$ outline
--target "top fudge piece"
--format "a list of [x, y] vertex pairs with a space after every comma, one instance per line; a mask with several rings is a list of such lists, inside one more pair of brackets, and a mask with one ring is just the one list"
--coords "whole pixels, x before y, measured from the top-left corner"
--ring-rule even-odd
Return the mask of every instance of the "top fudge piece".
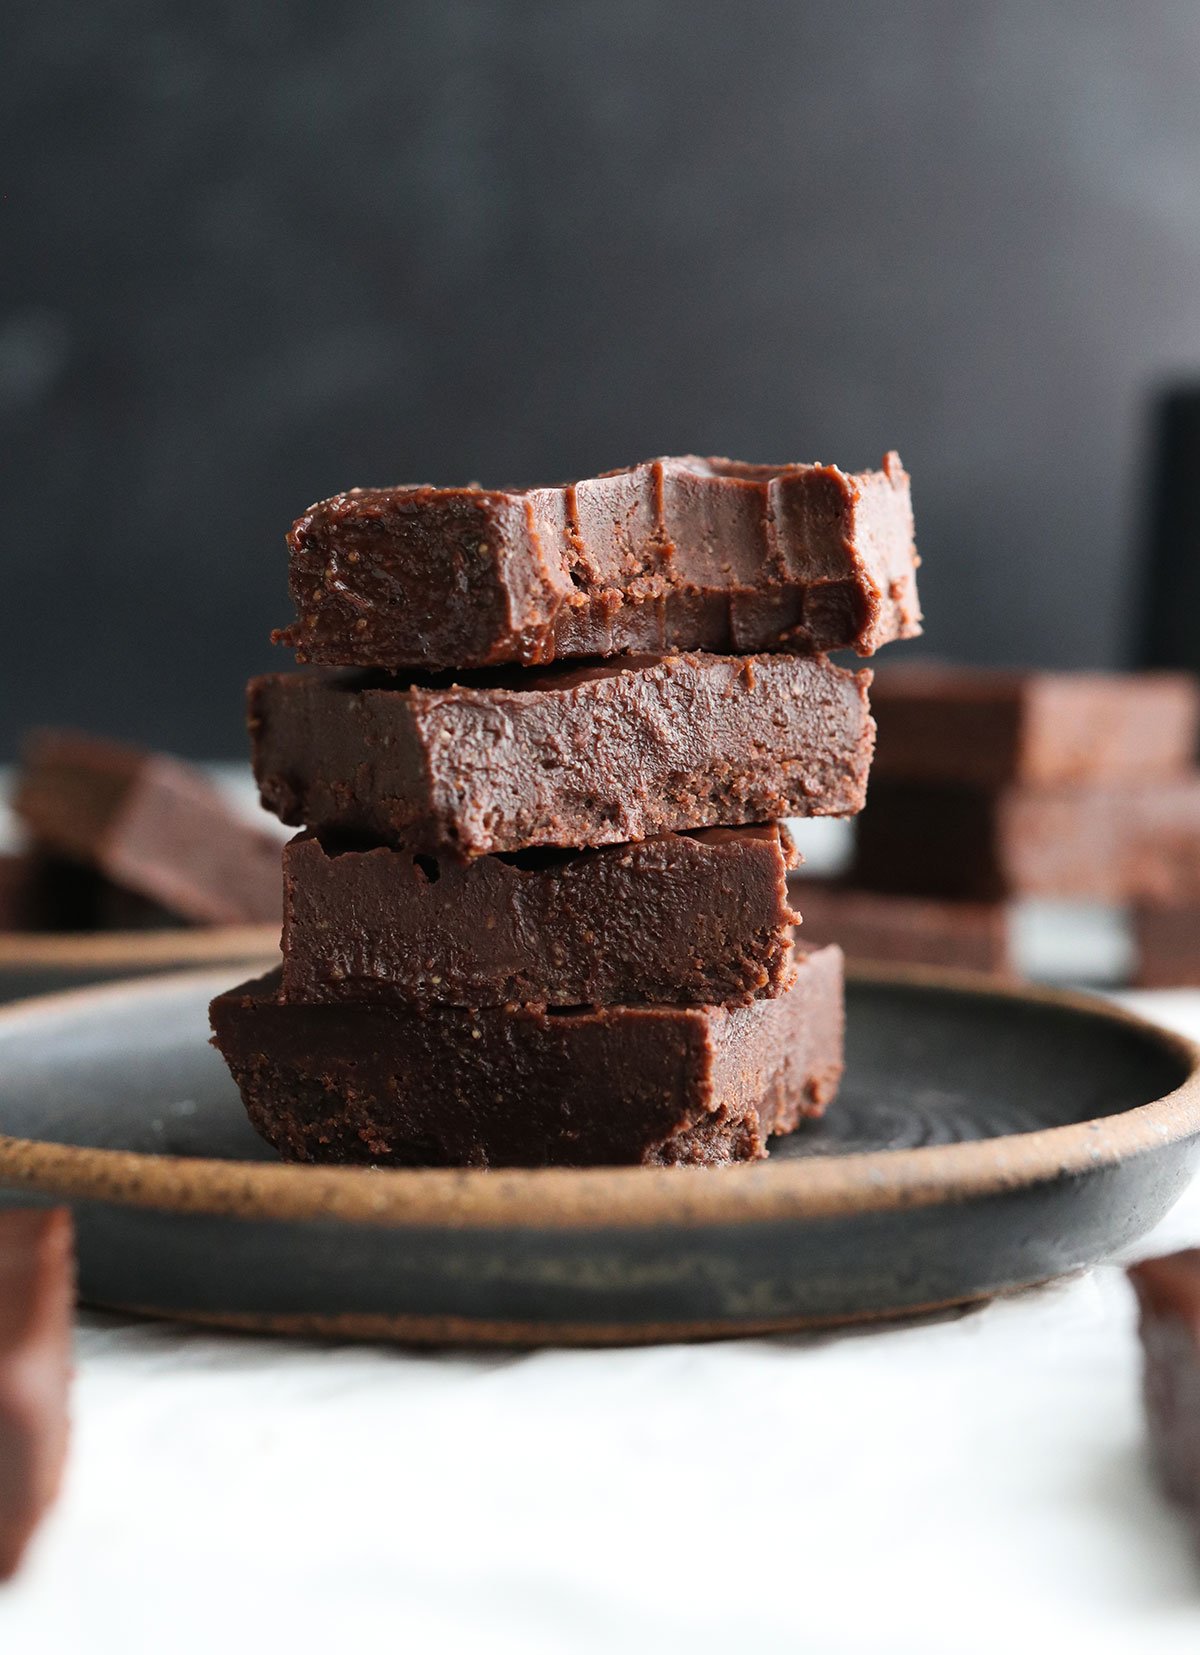
[[785, 816], [853, 815], [863, 804], [874, 739], [867, 699], [871, 673], [842, 670], [823, 657], [781, 654], [741, 657], [687, 654], [492, 674], [486, 681], [432, 686], [358, 675], [289, 673], [251, 680], [248, 697], [254, 768], [264, 804], [286, 823], [463, 859], [543, 845], [582, 848], [644, 839], [666, 832], [771, 821]]
[[879, 776], [907, 780], [960, 782], [994, 787], [1015, 781], [1046, 784], [1161, 777], [1185, 770], [1194, 758], [1200, 711], [1200, 685], [1184, 673], [1113, 674], [998, 671], [916, 663], [883, 672], [876, 681], [872, 697], [880, 732], [874, 772]]
[[123, 889], [161, 905], [184, 921], [201, 924], [271, 923], [280, 919], [282, 904], [281, 844], [274, 835], [247, 824], [206, 776], [172, 758], [69, 732], [45, 731], [33, 736], [26, 750], [13, 807], [40, 846], [92, 869]]
[[850, 475], [826, 465], [746, 465], [723, 459], [660, 459], [561, 487], [506, 491], [416, 486], [350, 490], [313, 506], [290, 531], [290, 588], [298, 619], [274, 638], [293, 647], [302, 662], [400, 672], [550, 662], [555, 659], [699, 649], [737, 654], [784, 648], [824, 651], [848, 646], [867, 656], [883, 644], [921, 632], [909, 478], [892, 452], [879, 471]]

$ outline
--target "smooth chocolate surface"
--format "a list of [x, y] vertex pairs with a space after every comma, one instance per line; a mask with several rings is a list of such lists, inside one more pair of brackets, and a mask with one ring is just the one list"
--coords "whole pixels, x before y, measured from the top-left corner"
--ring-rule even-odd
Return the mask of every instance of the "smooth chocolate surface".
[[326, 674], [281, 674], [252, 680], [248, 697], [255, 769], [264, 804], [288, 823], [467, 858], [543, 845], [583, 848], [644, 839], [669, 831], [769, 821], [788, 816], [851, 815], [862, 806], [875, 731], [866, 700], [870, 672], [849, 673], [820, 657], [777, 655], [734, 657], [691, 654], [546, 669], [440, 688]]
[[997, 787], [1015, 782], [1041, 785], [1169, 778], [1190, 767], [1195, 760], [1200, 719], [1200, 682], [1184, 673], [1113, 674], [993, 670], [911, 662], [884, 670], [876, 679], [872, 699], [879, 730], [875, 775], [909, 781], [935, 781]]
[[216, 1043], [235, 1077], [254, 1127], [289, 1160], [447, 1166], [715, 1165], [763, 1156], [770, 1135], [793, 1130], [803, 1117], [821, 1114], [835, 1094], [842, 1067], [842, 957], [836, 948], [798, 956], [795, 981], [783, 995], [734, 1008], [631, 1006], [578, 1010], [288, 1003], [281, 998], [279, 972], [224, 994], [210, 1008]]
[[921, 630], [909, 479], [895, 454], [887, 455], [881, 471], [851, 475], [825, 465], [758, 466], [691, 457], [657, 460], [562, 487], [507, 491], [461, 488], [401, 487], [352, 490], [312, 506], [289, 532], [291, 592], [298, 619], [275, 637], [295, 648], [300, 661], [398, 671], [545, 663], [557, 658], [700, 649], [740, 654], [788, 647], [816, 651], [852, 646], [862, 654]]
[[66, 1455], [74, 1293], [71, 1219], [65, 1210], [0, 1209], [0, 1581], [15, 1573], [32, 1533], [57, 1492]]
[[69, 732], [45, 731], [34, 736], [27, 746], [13, 807], [41, 847], [103, 875], [114, 887], [151, 902], [190, 923], [269, 923], [281, 913], [280, 845], [276, 839], [246, 823], [208, 779], [190, 766], [165, 756]]
[[773, 826], [705, 830], [583, 852], [537, 851], [460, 863], [381, 847], [363, 851], [331, 849], [309, 834], [294, 839], [284, 851], [283, 990], [289, 1001], [434, 1001], [462, 1007], [533, 1003], [572, 1006], [631, 1003], [731, 1004], [780, 993], [792, 979], [794, 914], [788, 905], [786, 875], [796, 857], [786, 830]]
[[863, 890], [848, 884], [794, 875], [789, 881], [790, 900], [802, 916], [801, 941], [812, 948], [836, 942], [851, 961], [901, 963], [969, 970], [1007, 977], [1014, 972], [1008, 904], [941, 900]]
[[1200, 1546], [1200, 1248], [1138, 1263], [1128, 1273], [1138, 1296], [1144, 1359], [1143, 1392], [1153, 1458], [1165, 1492], [1187, 1510], [1196, 1526], [1196, 1539]]
[[869, 806], [857, 825], [852, 881], [872, 889], [989, 901], [1012, 896], [1090, 900], [1102, 903], [1200, 901], [1200, 776], [1193, 773], [1175, 780], [1053, 788], [1012, 786], [994, 792], [972, 787], [872, 779]]
[[1147, 988], [1200, 987], [1200, 899], [1195, 898], [1181, 906], [1136, 905], [1133, 914], [1137, 986]]

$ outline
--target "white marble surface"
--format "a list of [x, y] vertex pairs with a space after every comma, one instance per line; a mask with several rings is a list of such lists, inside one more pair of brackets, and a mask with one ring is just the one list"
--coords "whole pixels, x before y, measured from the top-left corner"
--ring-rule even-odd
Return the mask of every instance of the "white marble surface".
[[[1015, 1649], [1193, 1655], [1200, 1644], [1200, 1560], [1149, 1481], [1143, 1449], [1132, 1300], [1119, 1268], [1111, 1266], [956, 1317], [854, 1334], [621, 1351], [460, 1356], [229, 1337], [85, 1314], [79, 1328], [74, 1447], [63, 1497], [16, 1584], [0, 1593], [0, 1650], [29, 1655], [406, 1650], [526, 1655], [622, 1650], [859, 1652], [863, 1655], [1010, 1655]], [[1200, 1241], [1200, 1184], [1141, 1251]], [[1200, 994], [1132, 997], [1188, 1032], [1200, 1035]]]

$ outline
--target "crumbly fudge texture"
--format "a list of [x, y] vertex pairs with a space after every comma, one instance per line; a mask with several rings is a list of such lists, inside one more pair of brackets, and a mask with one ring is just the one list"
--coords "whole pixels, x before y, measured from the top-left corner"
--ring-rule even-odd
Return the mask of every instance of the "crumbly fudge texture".
[[232, 1071], [253, 1125], [287, 1160], [441, 1166], [717, 1165], [762, 1157], [771, 1135], [792, 1131], [803, 1117], [820, 1115], [836, 1092], [842, 1069], [842, 956], [836, 947], [798, 956], [795, 980], [785, 994], [733, 1008], [644, 1005], [573, 1010], [291, 1003], [282, 997], [279, 972], [219, 996], [210, 1009], [216, 1044]]
[[846, 672], [822, 657], [685, 654], [550, 668], [440, 686], [328, 674], [280, 674], [252, 680], [248, 702], [256, 771], [263, 803], [287, 823], [464, 859], [542, 845], [581, 848], [645, 839], [666, 832], [764, 822], [790, 816], [854, 814], [863, 803], [875, 734], [866, 697], [871, 674]]

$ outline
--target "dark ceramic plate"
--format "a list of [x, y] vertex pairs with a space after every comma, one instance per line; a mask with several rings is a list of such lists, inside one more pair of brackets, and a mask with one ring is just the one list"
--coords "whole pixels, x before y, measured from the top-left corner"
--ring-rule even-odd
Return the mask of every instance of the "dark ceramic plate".
[[844, 1091], [825, 1122], [784, 1141], [766, 1164], [726, 1170], [381, 1171], [282, 1166], [251, 1132], [219, 1057], [207, 1046], [206, 1002], [230, 977], [225, 971], [164, 977], [56, 996], [0, 1010], [0, 1200], [70, 1200], [78, 1216], [82, 1296], [91, 1303], [243, 1327], [434, 1342], [608, 1342], [704, 1337], [837, 1323], [962, 1302], [1045, 1279], [1099, 1259], [1144, 1234], [1169, 1208], [1191, 1177], [1200, 1144], [1198, 1053], [1190, 1043], [1099, 1002], [1052, 991], [1023, 991], [908, 970], [856, 980], [849, 987], [849, 1062]]

